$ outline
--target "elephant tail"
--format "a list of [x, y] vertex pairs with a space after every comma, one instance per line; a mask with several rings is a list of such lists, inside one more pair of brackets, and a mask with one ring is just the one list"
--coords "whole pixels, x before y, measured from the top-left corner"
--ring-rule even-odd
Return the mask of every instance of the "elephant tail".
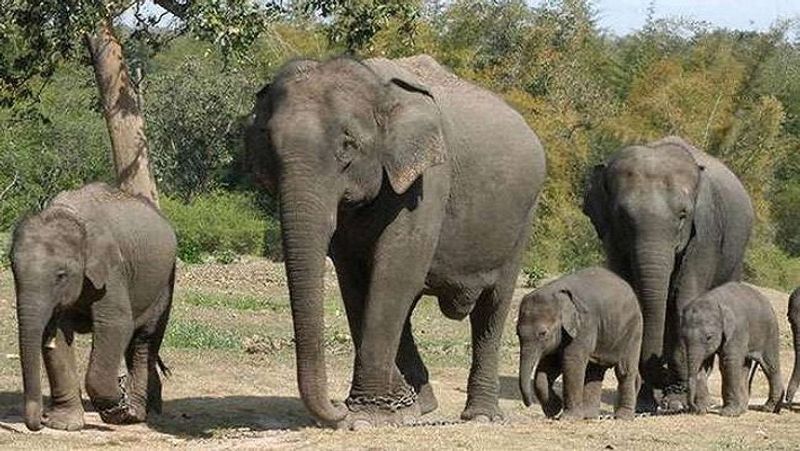
[[753, 381], [757, 370], [759, 366], [760, 365], [756, 362], [754, 360], [751, 364], [749, 372], [748, 385], [747, 387], [748, 391], [748, 396], [750, 395]]
[[166, 365], [162, 359], [161, 356], [157, 356], [157, 364], [158, 368], [163, 376], [167, 378], [171, 377], [171, 370]]

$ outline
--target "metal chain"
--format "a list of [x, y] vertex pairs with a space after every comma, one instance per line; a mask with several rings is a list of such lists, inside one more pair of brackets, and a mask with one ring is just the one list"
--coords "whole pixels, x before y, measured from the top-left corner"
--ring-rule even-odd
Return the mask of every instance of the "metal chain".
[[387, 409], [394, 412], [400, 409], [410, 407], [416, 402], [417, 394], [412, 387], [407, 387], [397, 396], [391, 396], [357, 395], [348, 397], [345, 402], [348, 408], [353, 411], [363, 410], [364, 407], [377, 407], [383, 409]]

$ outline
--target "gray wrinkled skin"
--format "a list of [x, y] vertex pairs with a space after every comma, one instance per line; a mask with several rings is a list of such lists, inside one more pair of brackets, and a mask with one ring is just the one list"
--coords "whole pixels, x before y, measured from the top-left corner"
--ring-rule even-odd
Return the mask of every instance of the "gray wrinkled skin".
[[[686, 387], [681, 370], [683, 357], [677, 338], [678, 314], [692, 299], [726, 282], [741, 280], [744, 254], [753, 223], [753, 211], [749, 197], [738, 178], [719, 161], [677, 137], [669, 137], [646, 145], [626, 147], [612, 155], [606, 163], [596, 166], [585, 194], [584, 208], [604, 246], [609, 268], [627, 280], [638, 294], [644, 321], [641, 362], [643, 385], [638, 401], [640, 411], [656, 411], [655, 389]], [[667, 398], [661, 401], [673, 408], [681, 409], [686, 396], [676, 396], [674, 402]]]
[[[607, 369], [613, 367], [619, 383], [614, 415], [621, 419], [632, 419], [635, 407], [642, 328], [642, 318], [633, 289], [620, 277], [605, 268], [591, 267], [562, 277], [526, 295], [521, 302], [517, 326], [520, 345], [520, 361], [519, 384], [526, 406], [532, 405], [531, 374], [535, 368], [534, 387], [536, 396], [547, 417], [558, 415], [563, 405], [562, 419], [598, 418], [603, 378]], [[553, 382], [563, 373], [563, 402], [553, 390]]]
[[[323, 62], [303, 60], [286, 63], [273, 82], [259, 92], [253, 121], [247, 139], [251, 165], [261, 184], [279, 194], [282, 231], [295, 332], [299, 391], [309, 411], [324, 423], [341, 427], [404, 423], [437, 407], [425, 367], [414, 344], [409, 317], [421, 294], [436, 296], [443, 314], [452, 319], [469, 318], [472, 330], [473, 358], [463, 419], [493, 420], [503, 418], [498, 406], [498, 351], [502, 330], [527, 239], [535, 202], [544, 180], [545, 162], [541, 144], [520, 115], [491, 93], [457, 78], [427, 55], [395, 60], [373, 59], [360, 62], [342, 57]], [[334, 260], [356, 352], [354, 374], [345, 409], [333, 405], [328, 398], [323, 345], [322, 275], [326, 253]]]
[[706, 414], [708, 401], [707, 377], [713, 366], [714, 355], [718, 355], [722, 379], [723, 406], [719, 413], [724, 416], [737, 416], [747, 411], [749, 398], [749, 372], [754, 362], [762, 368], [769, 381], [769, 397], [762, 410], [776, 413], [780, 411], [784, 392], [780, 366], [780, 341], [777, 319], [769, 301], [754, 288], [740, 282], [730, 282], [712, 290], [690, 303], [681, 313], [680, 341], [686, 356], [685, 373], [688, 379], [689, 393], [689, 406], [694, 413]]
[[[119, 424], [144, 421], [148, 411], [161, 411], [161, 386], [157, 366], [164, 368], [158, 353], [167, 323], [172, 297], [176, 251], [176, 238], [170, 225], [150, 203], [98, 182], [77, 190], [62, 192], [41, 212], [22, 221], [14, 232], [11, 255], [16, 294], [25, 404], [25, 423], [30, 430], [38, 430], [44, 425], [54, 429], [77, 430], [83, 427], [83, 409], [80, 396], [80, 384], [72, 348], [75, 333], [92, 333], [92, 349], [85, 383], [87, 393], [104, 421]], [[40, 367], [43, 359], [51, 390], [51, 403], [43, 418]], [[119, 384], [118, 373], [123, 357], [127, 364], [127, 384]]]

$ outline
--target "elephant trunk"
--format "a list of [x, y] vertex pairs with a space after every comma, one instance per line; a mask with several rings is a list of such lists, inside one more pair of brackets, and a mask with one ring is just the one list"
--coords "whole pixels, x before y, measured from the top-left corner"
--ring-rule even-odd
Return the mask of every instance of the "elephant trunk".
[[23, 379], [24, 395], [24, 420], [28, 430], [35, 431], [42, 429], [42, 397], [41, 382], [42, 350], [45, 326], [50, 319], [52, 312], [52, 307], [43, 302], [23, 297], [18, 297], [17, 306], [19, 329], [19, 346]]
[[541, 353], [534, 350], [529, 346], [522, 346], [522, 351], [520, 355], [519, 372], [519, 386], [522, 396], [524, 404], [529, 407], [533, 404], [533, 397], [531, 376], [538, 363]]
[[666, 314], [671, 275], [674, 265], [674, 254], [670, 245], [657, 243], [655, 244], [640, 244], [635, 247], [634, 280], [642, 311], [643, 319], [643, 330], [641, 360], [642, 377], [652, 385], [661, 385], [661, 369], [663, 358]]
[[687, 363], [684, 369], [688, 387], [688, 402], [693, 411], [697, 411], [696, 406], [697, 381], [703, 361], [703, 357], [699, 350], [694, 350], [687, 346], [686, 348]]
[[328, 214], [321, 196], [295, 189], [282, 186], [280, 192], [282, 234], [294, 330], [298, 387], [303, 402], [313, 416], [325, 423], [334, 423], [343, 419], [347, 412], [334, 406], [328, 397], [324, 341], [323, 343], [324, 320], [323, 302], [324, 294], [324, 263], [333, 228], [333, 215]]
[[786, 399], [787, 403], [791, 404], [794, 396], [800, 383], [800, 324], [796, 324], [792, 321], [791, 325], [793, 336], [794, 351], [795, 357], [793, 369], [787, 390]]

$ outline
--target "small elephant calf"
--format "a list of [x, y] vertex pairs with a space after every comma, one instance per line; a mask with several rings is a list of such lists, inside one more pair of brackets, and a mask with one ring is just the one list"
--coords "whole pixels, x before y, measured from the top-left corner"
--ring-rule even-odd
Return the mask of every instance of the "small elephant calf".
[[740, 282], [729, 282], [702, 295], [685, 307], [681, 315], [680, 339], [686, 355], [686, 367], [689, 387], [689, 407], [694, 413], [706, 414], [708, 400], [707, 377], [713, 365], [714, 356], [719, 354], [722, 379], [723, 405], [720, 411], [721, 416], [739, 416], [747, 410], [749, 399], [749, 389], [748, 374], [753, 362], [757, 363], [767, 375], [769, 384], [769, 397], [764, 407], [765, 411], [780, 412], [783, 393], [783, 385], [780, 368], [779, 349], [779, 330], [776, 316], [768, 300], [754, 288]]
[[[144, 421], [149, 413], [161, 410], [161, 384], [158, 368], [164, 371], [159, 352], [167, 324], [172, 300], [176, 254], [176, 237], [170, 224], [151, 203], [104, 184], [94, 183], [73, 191], [61, 192], [43, 211], [24, 220], [16, 227], [12, 241], [11, 260], [15, 286], [26, 425], [31, 430], [40, 430], [43, 425], [60, 430], [80, 430], [85, 424], [78, 369], [74, 354], [74, 334], [92, 333], [92, 346], [85, 381], [86, 392], [105, 423], [124, 424]], [[42, 361], [46, 370], [51, 393], [49, 408], [44, 413], [42, 407], [41, 371]], [[121, 384], [118, 375], [124, 357], [128, 378]]]
[[643, 321], [635, 293], [625, 281], [610, 271], [600, 267], [591, 267], [560, 278], [526, 295], [520, 306], [517, 330], [520, 342], [520, 360], [519, 383], [526, 407], [532, 404], [530, 373], [535, 369], [534, 390], [546, 416], [553, 417], [562, 410], [562, 401], [553, 390], [553, 382], [563, 372], [564, 409], [561, 419], [593, 418], [598, 417], [604, 373], [610, 367], [614, 367], [619, 383], [615, 417], [621, 419], [631, 419], [634, 414], [639, 373], [638, 367], [642, 335]]

